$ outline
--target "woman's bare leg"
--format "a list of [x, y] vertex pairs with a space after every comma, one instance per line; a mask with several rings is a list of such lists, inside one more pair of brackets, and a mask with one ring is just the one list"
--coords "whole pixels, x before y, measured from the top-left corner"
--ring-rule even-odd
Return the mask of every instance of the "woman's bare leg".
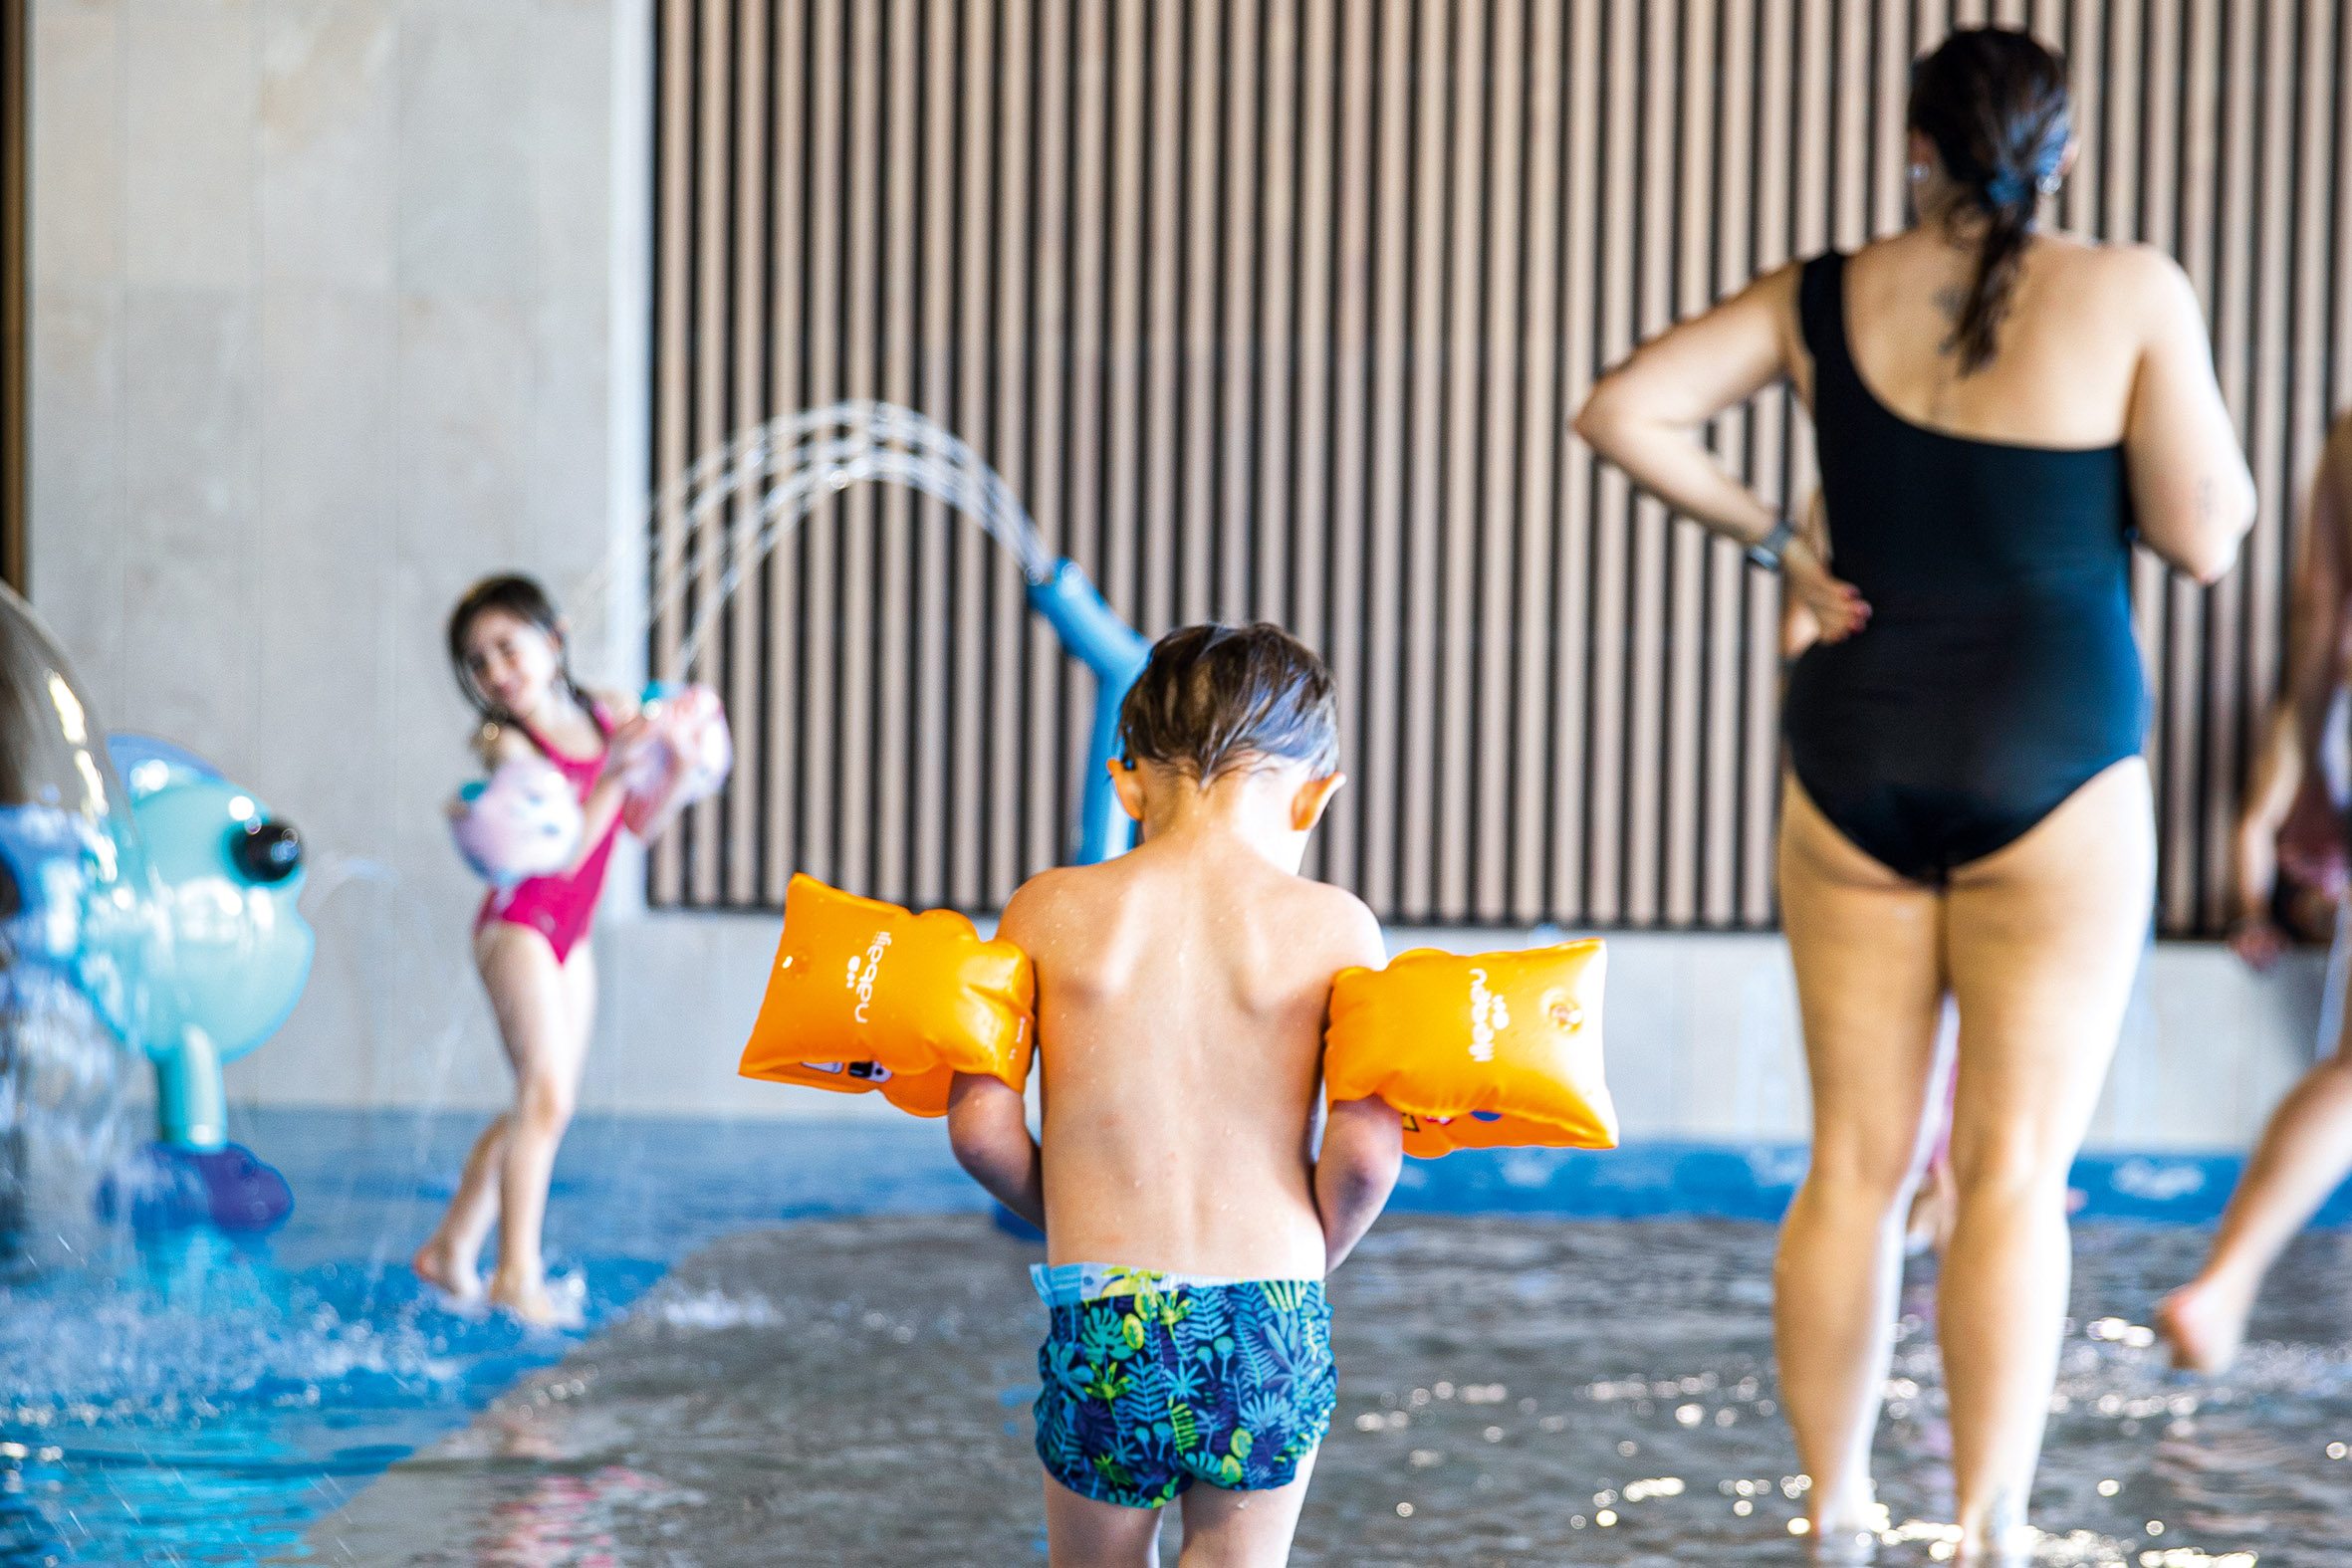
[[500, 1258], [489, 1289], [492, 1300], [530, 1322], [553, 1322], [559, 1314], [546, 1288], [541, 1248], [542, 1228], [554, 1158], [573, 1112], [585, 1053], [586, 1032], [575, 1015], [575, 995], [545, 938], [534, 930], [495, 922], [477, 940], [477, 958], [516, 1076], [516, 1106], [510, 1117], [499, 1176]]
[[2314, 1064], [2272, 1113], [2224, 1216], [2211, 1252], [2196, 1278], [2167, 1296], [2155, 1312], [2157, 1326], [2171, 1344], [2175, 1367], [2213, 1374], [2225, 1370], [2236, 1356], [2260, 1279], [2285, 1245], [2352, 1170], [2352, 1054], [2340, 1038], [2334, 1054]]
[[1791, 779], [1784, 789], [1778, 863], [1784, 926], [1795, 968], [1812, 1091], [1814, 1128], [1811, 1167], [1784, 1220], [1775, 1272], [1775, 1331], [1782, 1397], [1804, 1470], [1814, 1481], [1807, 1500], [1816, 1542], [1829, 1553], [1871, 1527], [1875, 1513], [1869, 1456], [1891, 1351], [1907, 1207], [1927, 1140], [1925, 1127], [1943, 995], [1941, 899], [1896, 875], [1839, 834]]
[[2152, 808], [2146, 766], [2136, 758], [2100, 774], [2018, 841], [1955, 874], [1946, 899], [1947, 966], [1962, 1020], [1951, 1160], [1960, 1202], [1940, 1280], [1939, 1322], [1953, 1441], [1953, 1461], [1963, 1562], [2005, 1562], [2017, 1551], [2056, 1368], [2070, 1266], [2065, 1183], [2106, 1075], [2150, 926], [2154, 856]]

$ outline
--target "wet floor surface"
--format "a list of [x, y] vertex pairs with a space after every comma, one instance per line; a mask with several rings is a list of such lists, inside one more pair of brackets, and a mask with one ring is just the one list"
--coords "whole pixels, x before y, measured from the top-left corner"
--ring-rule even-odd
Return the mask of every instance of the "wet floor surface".
[[[516, 1568], [1043, 1562], [1042, 1514], [1028, 1413], [1044, 1319], [1025, 1274], [1038, 1253], [973, 1217], [881, 1217], [761, 1230], [716, 1240], [687, 1258], [621, 1322], [499, 1397], [472, 1426], [400, 1464], [311, 1530], [303, 1560], [358, 1564], [496, 1564]], [[1316, 1470], [1293, 1561], [1310, 1565], [1793, 1563], [1803, 1561], [1795, 1459], [1769, 1375], [1769, 1228], [1714, 1221], [1599, 1222], [1393, 1217], [1378, 1227], [1332, 1286], [1340, 1404]], [[2034, 1508], [2044, 1562], [2186, 1568], [2248, 1551], [2275, 1568], [2343, 1564], [2352, 1522], [2352, 1248], [2335, 1232], [2303, 1239], [2279, 1269], [2241, 1368], [2218, 1385], [2174, 1377], [2141, 1326], [2156, 1296], [2191, 1271], [2205, 1232], [2106, 1224], [2078, 1229], [2073, 1322]], [[1914, 1268], [1878, 1457], [1892, 1563], [1933, 1563], [1950, 1500], [1928, 1266]]]

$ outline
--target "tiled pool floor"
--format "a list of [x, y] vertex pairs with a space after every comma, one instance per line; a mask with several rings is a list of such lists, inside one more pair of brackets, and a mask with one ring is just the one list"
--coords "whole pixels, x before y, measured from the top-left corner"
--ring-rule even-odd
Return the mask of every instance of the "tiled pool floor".
[[[1040, 1560], [1041, 1509], [1027, 1414], [1042, 1319], [1024, 1272], [1037, 1253], [973, 1216], [814, 1222], [732, 1235], [695, 1251], [619, 1322], [500, 1397], [471, 1426], [390, 1472], [309, 1533], [309, 1560], [351, 1564], [664, 1565], [1010, 1563]], [[1341, 1406], [1314, 1479], [1294, 1561], [1307, 1565], [1795, 1563], [1793, 1457], [1769, 1375], [1768, 1227], [1695, 1219], [1627, 1222], [1398, 1216], [1383, 1221], [1333, 1285]], [[2247, 1550], [2277, 1568], [2339, 1564], [2352, 1527], [2352, 1463], [2327, 1452], [2352, 1434], [2352, 1397], [2342, 1345], [2352, 1324], [2352, 1253], [2332, 1234], [2301, 1242], [2255, 1328], [2265, 1341], [2222, 1388], [2177, 1381], [2131, 1328], [2195, 1257], [2202, 1236], [2185, 1229], [2103, 1224], [2081, 1229], [2072, 1335], [2036, 1505], [2045, 1561], [2177, 1568]], [[1882, 1491], [1898, 1536], [1881, 1560], [1928, 1564], [1947, 1501], [1946, 1447], [1923, 1266], [1906, 1299], [1914, 1315], [1881, 1439]]]
[[[292, 1223], [269, 1237], [115, 1232], [82, 1269], [0, 1290], [0, 1565], [240, 1563], [334, 1545], [312, 1525], [352, 1500], [406, 1527], [431, 1517], [396, 1500], [434, 1474], [470, 1523], [394, 1560], [468, 1561], [481, 1531], [542, 1541], [493, 1560], [570, 1562], [577, 1514], [617, 1542], [695, 1518], [687, 1543], [614, 1561], [865, 1561], [825, 1531], [905, 1528], [950, 1509], [948, 1560], [1002, 1561], [978, 1517], [1007, 1520], [1005, 1542], [1030, 1551], [1037, 1515], [1023, 1426], [1037, 1330], [1018, 1245], [985, 1225], [985, 1201], [955, 1167], [937, 1123], [819, 1124], [584, 1119], [565, 1143], [550, 1215], [551, 1263], [582, 1292], [587, 1332], [543, 1335], [442, 1310], [405, 1272], [483, 1117], [278, 1112], [240, 1118], [232, 1134], [285, 1171], [297, 1197]], [[1351, 1423], [1384, 1396], [1434, 1390], [1405, 1432], [1441, 1431], [1462, 1410], [1435, 1387], [1503, 1384], [1538, 1408], [1494, 1447], [1397, 1441], [1342, 1424], [1302, 1542], [1301, 1560], [1351, 1561], [1340, 1540], [1427, 1562], [1491, 1546], [1508, 1560], [1619, 1561], [1651, 1519], [1699, 1504], [1653, 1497], [1604, 1528], [1589, 1497], [1639, 1475], [1650, 1429], [1690, 1402], [1593, 1402], [1590, 1385], [1714, 1378], [1713, 1394], [1764, 1373], [1767, 1227], [1803, 1168], [1801, 1150], [1651, 1146], [1597, 1156], [1506, 1151], [1410, 1166], [1390, 1217], [1337, 1285]], [[2128, 1485], [2078, 1516], [2107, 1520], [2149, 1482], [2218, 1535], [2343, 1526], [2331, 1465], [2304, 1468], [2312, 1443], [2344, 1439], [2332, 1347], [2344, 1339], [2336, 1237], [2303, 1242], [2263, 1330], [2283, 1343], [2213, 1410], [2148, 1425], [2158, 1383], [2146, 1352], [2085, 1340], [2093, 1384], [2122, 1412], [2066, 1431]], [[2113, 1226], [2109, 1217], [2209, 1218], [2228, 1189], [2234, 1161], [2086, 1159], [2083, 1310], [2132, 1317], [2188, 1268], [2203, 1235], [2184, 1227]], [[605, 1421], [612, 1465], [483, 1449], [540, 1400], [566, 1422]], [[1898, 1443], [1889, 1500], [1933, 1517], [1933, 1423]], [[1757, 1412], [1699, 1437], [1752, 1444], [1738, 1461], [1773, 1483], [1789, 1462], [1777, 1424]], [[627, 1385], [573, 1370], [641, 1354], [670, 1358]], [[1740, 1542], [1780, 1499], [1722, 1497]], [[708, 1247], [633, 1320], [626, 1313], [682, 1257]], [[1452, 1525], [1399, 1536], [1398, 1501]], [[2179, 1419], [2221, 1434], [2212, 1450], [2165, 1435]], [[492, 1506], [520, 1509], [512, 1530], [478, 1522]], [[363, 1490], [388, 1465], [422, 1450], [375, 1493]], [[522, 1378], [486, 1428], [467, 1425]], [[695, 1454], [710, 1478], [671, 1473]]]

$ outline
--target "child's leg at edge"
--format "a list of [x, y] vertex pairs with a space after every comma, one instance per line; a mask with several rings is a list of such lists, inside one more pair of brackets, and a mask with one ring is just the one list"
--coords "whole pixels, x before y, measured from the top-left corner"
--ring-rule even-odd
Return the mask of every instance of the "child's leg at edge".
[[2340, 1040], [2335, 1053], [2312, 1066], [2272, 1113], [2224, 1216], [2212, 1251], [2196, 1278], [2167, 1296], [2158, 1306], [2154, 1322], [2173, 1347], [2173, 1366], [2212, 1375], [2226, 1370], [2236, 1357], [2260, 1281], [2278, 1254], [2334, 1191], [2352, 1164], [2352, 1049]]
[[492, 1299], [530, 1321], [550, 1321], [557, 1315], [546, 1290], [541, 1250], [542, 1231], [553, 1162], [575, 1106], [591, 1016], [594, 972], [587, 941], [580, 942], [560, 967], [545, 937], [529, 928], [494, 922], [477, 941], [477, 956], [516, 1078], [516, 1104], [509, 1117], [499, 1176], [500, 1240], [498, 1265], [491, 1284]]

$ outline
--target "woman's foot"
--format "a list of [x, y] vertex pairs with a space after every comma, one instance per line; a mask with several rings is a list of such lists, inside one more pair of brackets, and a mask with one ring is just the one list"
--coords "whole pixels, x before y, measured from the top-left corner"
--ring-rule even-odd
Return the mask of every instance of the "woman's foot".
[[461, 1257], [456, 1248], [437, 1232], [421, 1245], [411, 1260], [411, 1269], [420, 1280], [460, 1301], [473, 1301], [481, 1295], [481, 1282], [470, 1258]]
[[1808, 1534], [1809, 1552], [1814, 1562], [1837, 1565], [1864, 1564], [1874, 1561], [1881, 1533], [1889, 1524], [1888, 1509], [1874, 1500], [1874, 1490], [1866, 1485], [1856, 1497], [1845, 1499], [1818, 1498]]
[[2033, 1561], [2033, 1548], [2038, 1536], [2032, 1528], [2012, 1525], [2007, 1528], [1963, 1536], [1953, 1558], [1954, 1568], [2027, 1568]]
[[1878, 1538], [1874, 1533], [1846, 1528], [1830, 1531], [1816, 1531], [1807, 1537], [1809, 1560], [1826, 1568], [1855, 1568], [1875, 1562]]
[[2202, 1275], [2165, 1296], [2154, 1311], [2154, 1326], [2171, 1347], [2173, 1367], [2210, 1376], [2222, 1373], [2234, 1361], [2242, 1343], [2254, 1293], [2222, 1277]]

